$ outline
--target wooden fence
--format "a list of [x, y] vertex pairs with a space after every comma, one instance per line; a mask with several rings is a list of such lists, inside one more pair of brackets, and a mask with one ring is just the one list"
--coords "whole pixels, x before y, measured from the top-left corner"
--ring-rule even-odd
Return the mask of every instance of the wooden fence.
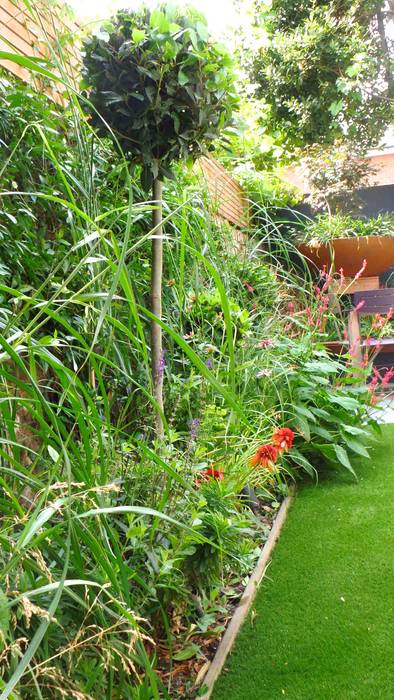
[[[45, 60], [52, 59], [56, 56], [66, 62], [64, 69], [70, 81], [78, 72], [80, 59], [75, 41], [75, 37], [79, 30], [79, 26], [67, 17], [64, 10], [60, 5], [50, 7], [45, 1], [35, 0], [32, 4], [34, 8], [32, 16], [22, 0], [0, 0], [0, 50], [10, 53], [17, 53], [27, 57], [41, 58]], [[61, 83], [50, 84], [11, 60], [0, 60], [0, 66], [26, 82], [33, 84], [39, 91], [44, 91], [57, 102], [61, 102], [64, 89]]]
[[248, 226], [249, 220], [248, 202], [241, 187], [218, 161], [207, 157], [202, 157], [199, 161], [200, 166], [207, 185], [208, 191], [212, 199], [213, 206], [217, 213], [218, 218], [226, 220], [238, 228], [242, 228]]

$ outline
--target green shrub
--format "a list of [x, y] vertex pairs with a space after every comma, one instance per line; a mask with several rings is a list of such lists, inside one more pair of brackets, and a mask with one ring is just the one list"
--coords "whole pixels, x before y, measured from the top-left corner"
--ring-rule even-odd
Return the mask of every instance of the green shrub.
[[307, 223], [303, 231], [298, 233], [299, 241], [313, 245], [324, 244], [329, 242], [338, 238], [347, 238], [373, 236], [394, 236], [394, 215], [389, 214], [372, 217], [368, 219], [356, 218], [345, 215], [337, 214], [335, 215], [321, 215]]

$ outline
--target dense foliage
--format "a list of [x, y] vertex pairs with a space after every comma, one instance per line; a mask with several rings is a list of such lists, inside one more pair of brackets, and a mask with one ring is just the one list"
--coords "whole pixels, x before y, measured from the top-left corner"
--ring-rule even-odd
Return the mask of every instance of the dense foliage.
[[[391, 62], [388, 39], [379, 30], [384, 2], [341, 2], [322, 0], [310, 2], [295, 2], [291, 0], [275, 0], [269, 8], [265, 3], [257, 3], [257, 21], [263, 24], [268, 39], [252, 59], [252, 80], [258, 84], [258, 95], [270, 106], [267, 118], [271, 130], [285, 134], [288, 149], [317, 143], [329, 144], [339, 138], [350, 139], [359, 151], [378, 142], [390, 120]], [[388, 74], [384, 80], [386, 66]]]
[[108, 124], [127, 158], [143, 167], [142, 180], [148, 190], [153, 179], [171, 176], [172, 161], [193, 159], [202, 153], [207, 144], [211, 143], [228, 123], [237, 100], [235, 93], [232, 60], [226, 49], [210, 40], [205, 18], [191, 9], [184, 15], [167, 5], [151, 11], [146, 9], [136, 12], [119, 12], [112, 23], [107, 23], [100, 32], [89, 37], [85, 43], [84, 72], [86, 85], [90, 88], [89, 97], [95, 109], [91, 121], [104, 135], [108, 135]]
[[363, 218], [355, 218], [348, 215], [336, 214], [338, 215], [321, 215], [312, 220], [302, 229], [299, 228], [296, 233], [297, 240], [313, 245], [323, 243], [328, 243], [332, 240], [339, 238], [347, 238], [371, 236], [394, 236], [394, 215], [381, 215], [367, 219]]
[[[330, 324], [343, 331], [337, 308], [331, 310], [326, 277], [317, 282], [294, 264], [289, 243], [283, 240], [280, 256], [268, 251], [267, 236], [278, 227], [265, 210], [240, 244], [230, 226], [219, 220], [197, 175], [174, 164], [175, 179], [165, 184], [166, 238], [162, 328], [164, 333], [163, 378], [166, 385], [165, 438], [158, 446], [152, 429], [155, 404], [150, 378], [149, 305], [151, 202], [144, 202], [138, 172], [130, 178], [128, 162], [113, 145], [113, 136], [99, 139], [81, 113], [79, 101], [71, 94], [69, 108], [61, 110], [23, 84], [3, 81], [1, 101], [3, 166], [1, 170], [0, 261], [3, 266], [0, 303], [2, 321], [0, 367], [0, 687], [13, 700], [69, 697], [148, 700], [178, 696], [173, 680], [182, 664], [201, 669], [223, 630], [230, 606], [234, 604], [268, 534], [272, 517], [293, 480], [329, 468], [345, 468], [354, 479], [353, 456], [367, 454], [370, 403], [389, 380], [385, 375], [365, 389], [351, 366], [351, 350], [336, 360], [325, 349]], [[277, 184], [263, 190], [264, 203], [279, 208], [292, 197]], [[192, 56], [199, 41], [189, 29], [178, 39]], [[178, 694], [185, 698], [197, 695], [190, 676]], [[107, 51], [108, 38], [93, 38], [98, 51]], [[366, 356], [360, 379], [368, 377], [371, 358]], [[148, 39], [129, 31], [137, 46]], [[378, 336], [385, 325], [379, 322], [372, 330]], [[153, 24], [152, 35], [167, 28]]]

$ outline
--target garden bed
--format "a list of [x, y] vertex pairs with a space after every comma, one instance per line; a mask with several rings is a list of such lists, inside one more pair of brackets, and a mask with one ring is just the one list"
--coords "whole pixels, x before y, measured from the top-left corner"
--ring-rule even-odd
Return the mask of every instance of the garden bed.
[[232, 595], [227, 604], [217, 615], [205, 633], [193, 635], [193, 644], [202, 650], [198, 659], [195, 654], [190, 658], [185, 658], [191, 649], [191, 645], [181, 648], [173, 654], [180, 660], [172, 660], [167, 644], [158, 647], [158, 673], [165, 686], [171, 685], [171, 698], [193, 699], [199, 691], [204, 693], [201, 697], [208, 700], [215, 682], [230, 651], [241, 626], [249, 611], [259, 585], [264, 575], [270, 556], [278, 538], [293, 496], [289, 495], [282, 501], [279, 509], [274, 510], [267, 504], [261, 504], [260, 518], [267, 527], [267, 538], [261, 548], [261, 553], [253, 570], [248, 579], [239, 580], [235, 586], [231, 586]]

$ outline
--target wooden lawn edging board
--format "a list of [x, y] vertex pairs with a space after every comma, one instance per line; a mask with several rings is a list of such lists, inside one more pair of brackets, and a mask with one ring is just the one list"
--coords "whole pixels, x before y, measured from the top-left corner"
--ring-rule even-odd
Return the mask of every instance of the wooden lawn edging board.
[[289, 509], [294, 497], [294, 490], [291, 490], [289, 495], [283, 501], [278, 512], [267, 540], [264, 545], [260, 556], [256, 566], [244, 591], [237, 607], [220, 642], [216, 653], [202, 682], [202, 686], [208, 686], [207, 690], [202, 696], [198, 695], [198, 700], [209, 700], [214, 689], [214, 685], [222, 670], [242, 625], [245, 621], [260, 585], [264, 577], [269, 563], [269, 559], [272, 553], [286, 519]]

